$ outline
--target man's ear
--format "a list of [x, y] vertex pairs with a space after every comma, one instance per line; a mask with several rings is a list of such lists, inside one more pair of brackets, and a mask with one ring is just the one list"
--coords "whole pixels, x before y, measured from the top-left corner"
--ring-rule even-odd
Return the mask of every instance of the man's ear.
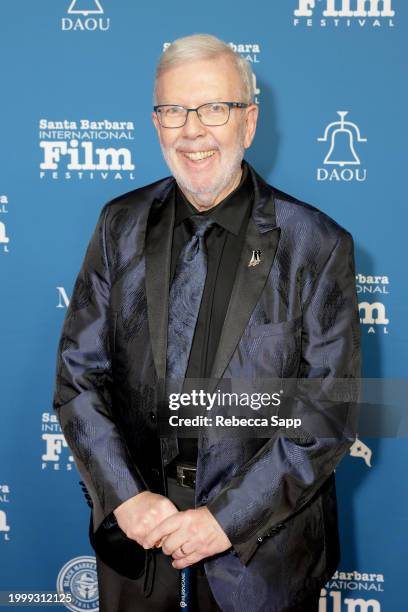
[[152, 115], [151, 115], [154, 126], [159, 136], [159, 122], [156, 114], [155, 111], [152, 111]]
[[257, 104], [252, 104], [246, 109], [245, 126], [245, 130], [244, 147], [249, 148], [252, 142], [255, 135], [258, 116], [259, 114], [259, 108]]

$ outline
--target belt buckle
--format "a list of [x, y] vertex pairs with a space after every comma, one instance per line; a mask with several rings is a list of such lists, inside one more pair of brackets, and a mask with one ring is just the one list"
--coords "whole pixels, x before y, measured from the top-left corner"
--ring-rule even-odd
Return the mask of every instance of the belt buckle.
[[196, 467], [189, 466], [185, 465], [176, 465], [177, 473], [177, 482], [179, 486], [190, 488], [194, 488], [196, 480]]

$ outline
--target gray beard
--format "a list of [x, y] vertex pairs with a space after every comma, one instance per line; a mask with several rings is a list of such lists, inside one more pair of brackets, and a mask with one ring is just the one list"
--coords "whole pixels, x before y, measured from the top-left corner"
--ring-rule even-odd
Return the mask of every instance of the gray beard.
[[[193, 195], [200, 196], [211, 196], [211, 199], [215, 199], [219, 193], [220, 193], [231, 183], [241, 167], [241, 163], [244, 156], [245, 149], [242, 144], [237, 150], [227, 169], [219, 182], [215, 185], [205, 188], [195, 188], [189, 181], [184, 179], [183, 175], [175, 170], [172, 166], [170, 157], [164, 147], [160, 144], [163, 156], [171, 172], [179, 186]], [[204, 202], [208, 198], [202, 198]]]

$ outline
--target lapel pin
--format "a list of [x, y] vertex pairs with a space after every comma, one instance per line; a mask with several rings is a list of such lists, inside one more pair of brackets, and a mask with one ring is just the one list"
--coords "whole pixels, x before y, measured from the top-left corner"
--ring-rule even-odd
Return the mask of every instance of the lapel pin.
[[248, 267], [250, 267], [258, 265], [261, 261], [261, 250], [253, 250], [252, 252], [252, 256], [248, 264]]

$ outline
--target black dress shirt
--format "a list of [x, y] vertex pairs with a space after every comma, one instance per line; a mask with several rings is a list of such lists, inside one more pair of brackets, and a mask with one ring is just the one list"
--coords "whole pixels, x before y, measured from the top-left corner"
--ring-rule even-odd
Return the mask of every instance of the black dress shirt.
[[[200, 213], [186, 198], [177, 186], [175, 194], [176, 206], [171, 259], [171, 269], [170, 284], [173, 280], [178, 258], [184, 245], [191, 237], [189, 226], [185, 221], [191, 215], [209, 216], [217, 223], [209, 229], [205, 236], [205, 244], [207, 252], [207, 274], [201, 303], [186, 372], [186, 378], [210, 378], [211, 371], [223, 325], [245, 236], [252, 205], [253, 193], [252, 181], [246, 163], [243, 161], [243, 171], [240, 183], [237, 188], [219, 203], [209, 210]], [[176, 462], [185, 461], [196, 463], [197, 455], [197, 439], [178, 438], [180, 454], [176, 457]]]

